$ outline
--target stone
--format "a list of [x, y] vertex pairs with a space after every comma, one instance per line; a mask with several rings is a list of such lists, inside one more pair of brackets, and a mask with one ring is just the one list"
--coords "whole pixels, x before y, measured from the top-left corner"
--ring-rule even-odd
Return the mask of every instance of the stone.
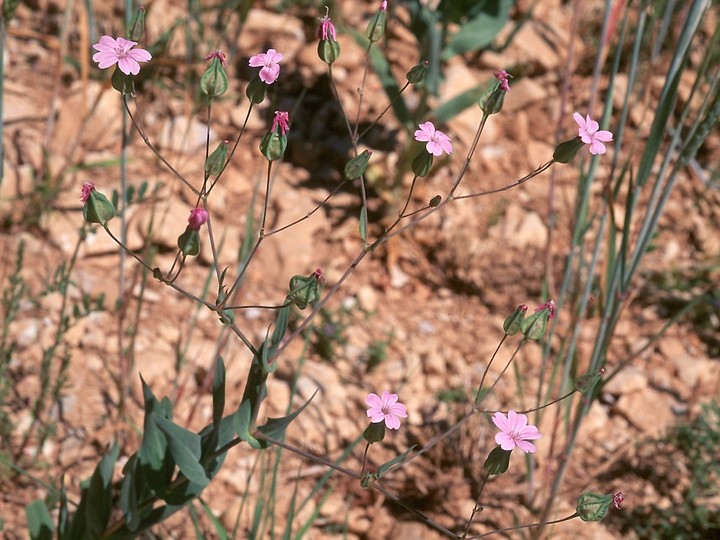
[[[177, 115], [166, 120], [160, 135], [157, 146], [162, 150], [168, 150], [181, 153], [189, 153], [198, 152], [206, 147], [208, 126], [195, 118], [189, 118], [184, 115]], [[210, 144], [212, 147], [217, 140], [215, 132], [211, 129], [210, 132]]]
[[519, 224], [515, 230], [507, 231], [507, 238], [512, 245], [518, 248], [524, 248], [530, 246], [534, 246], [539, 247], [545, 244], [547, 236], [547, 229], [542, 219], [537, 213], [525, 211]]
[[668, 402], [661, 392], [649, 388], [643, 391], [638, 391], [621, 396], [614, 408], [632, 425], [649, 436], [657, 436], [665, 432], [675, 421], [675, 416]]
[[603, 391], [622, 396], [648, 389], [648, 378], [646, 374], [634, 366], [629, 366], [617, 372], [619, 373], [603, 386]]
[[523, 78], [515, 84], [511, 84], [511, 91], [506, 95], [503, 110], [503, 112], [514, 112], [528, 107], [534, 104], [548, 99], [549, 93], [547, 88], [533, 79], [529, 78]]
[[359, 289], [357, 296], [358, 302], [361, 309], [367, 312], [375, 312], [377, 308], [378, 304], [378, 300], [376, 291], [372, 287], [368, 285], [364, 285]]

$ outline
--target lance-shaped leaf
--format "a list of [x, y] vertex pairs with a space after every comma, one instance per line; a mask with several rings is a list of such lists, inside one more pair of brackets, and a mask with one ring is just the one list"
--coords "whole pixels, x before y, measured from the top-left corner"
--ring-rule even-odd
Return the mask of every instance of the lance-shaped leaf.
[[53, 540], [53, 535], [54, 527], [52, 519], [45, 503], [43, 500], [37, 500], [30, 504], [26, 508], [26, 515], [28, 526], [28, 530], [31, 540]]
[[190, 481], [199, 485], [206, 486], [209, 480], [203, 468], [199, 462], [201, 454], [201, 439], [199, 435], [191, 432], [158, 415], [153, 415], [154, 420], [166, 438], [170, 452], [175, 462], [183, 475]]
[[395, 465], [400, 463], [404, 461], [407, 456], [413, 451], [416, 446], [415, 444], [406, 451], [400, 455], [387, 462], [383, 464], [378, 468], [377, 473], [378, 478], [382, 477], [385, 473], [389, 471]]

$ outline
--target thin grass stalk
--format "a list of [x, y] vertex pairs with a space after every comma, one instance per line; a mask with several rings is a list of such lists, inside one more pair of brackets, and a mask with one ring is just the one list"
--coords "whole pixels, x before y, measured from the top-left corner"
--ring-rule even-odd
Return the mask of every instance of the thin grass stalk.
[[[628, 286], [631, 282], [640, 260], [647, 250], [649, 239], [657, 224], [657, 221], [677, 177], [675, 169], [669, 179], [663, 184], [665, 172], [662, 168], [653, 187], [653, 193], [659, 193], [656, 204], [652, 205], [653, 210], [648, 212], [642, 222], [641, 241], [636, 245], [631, 257], [633, 263], [625, 277], [623, 285]], [[669, 111], [675, 100], [680, 70], [692, 39], [688, 35], [688, 27], [693, 35], [699, 24], [699, 14], [707, 2], [699, 1], [694, 3], [688, 15], [689, 24], [683, 26], [682, 46], [677, 48], [669, 69], [661, 98], [661, 109], [664, 105]], [[623, 301], [615, 293], [619, 279], [608, 285], [606, 304], [595, 344], [591, 361], [591, 370], [599, 368], [604, 362], [609, 342], [622, 310]], [[587, 413], [593, 400], [591, 396], [587, 396], [579, 403], [566, 448], [566, 459], [570, 455], [583, 418]], [[636, 203], [643, 185], [647, 182], [654, 158], [648, 164], [649, 156], [647, 148], [640, 163], [646, 177], [635, 186], [632, 200]], [[543, 521], [549, 515], [552, 499], [556, 493], [569, 460], [565, 459], [561, 463], [554, 481], [550, 498], [544, 512]], [[659, 144], [664, 135], [665, 123], [659, 123], [658, 118], [668, 117], [669, 113], [662, 109], [653, 122], [653, 130], [662, 130], [662, 134], [651, 132], [651, 139], [655, 140], [655, 153], [659, 152]], [[620, 276], [620, 257], [613, 276]], [[678, 143], [679, 136], [671, 140], [671, 148]], [[629, 209], [634, 209], [634, 203]], [[659, 189], [664, 185], [665, 189]]]
[[[642, 187], [649, 179], [656, 156], [660, 151], [659, 145], [665, 134], [665, 129], [677, 98], [677, 91], [683, 67], [686, 61], [692, 39], [697, 31], [702, 15], [708, 4], [707, 0], [694, 0], [686, 21], [682, 26], [682, 34], [673, 56], [657, 109], [660, 113], [655, 117], [648, 140], [648, 144], [641, 160], [637, 175], [638, 189]], [[637, 241], [639, 248], [635, 250], [629, 269], [625, 285], [629, 285], [630, 281], [635, 273], [642, 257], [646, 251], [652, 236], [653, 229], [657, 223], [657, 219], [644, 219]], [[679, 139], [679, 129], [671, 143], [670, 150], [667, 152], [651, 196], [651, 201], [648, 207], [661, 210], [663, 206], [659, 206], [660, 190], [672, 152]], [[675, 181], [668, 180], [668, 184]]]
[[0, 13], [0, 186], [4, 180], [4, 114], [3, 110], [4, 98], [4, 54], [6, 42], [6, 33], [7, 31], [5, 17]]

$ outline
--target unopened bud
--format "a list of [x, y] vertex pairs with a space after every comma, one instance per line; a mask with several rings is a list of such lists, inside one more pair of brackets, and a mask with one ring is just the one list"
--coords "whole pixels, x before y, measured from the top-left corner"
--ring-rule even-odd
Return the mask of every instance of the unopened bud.
[[503, 328], [506, 334], [511, 335], [511, 336], [516, 334], [520, 331], [522, 322], [525, 314], [528, 308], [525, 304], [520, 304], [513, 312], [513, 313], [506, 318], [503, 324]]
[[580, 149], [584, 144], [579, 137], [577, 137], [561, 143], [555, 148], [553, 155], [553, 160], [558, 163], [568, 163], [573, 160]]
[[426, 60], [415, 66], [407, 73], [406, 77], [408, 82], [412, 84], [416, 84], [422, 82], [427, 71], [428, 70], [429, 62]]
[[372, 152], [371, 150], [364, 150], [362, 153], [348, 161], [344, 170], [345, 176], [348, 180], [352, 180], [361, 176], [362, 176], [367, 168]]

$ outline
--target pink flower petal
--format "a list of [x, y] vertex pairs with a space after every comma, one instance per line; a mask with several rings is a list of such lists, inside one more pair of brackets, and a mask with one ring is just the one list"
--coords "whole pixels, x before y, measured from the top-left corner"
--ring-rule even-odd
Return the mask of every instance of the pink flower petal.
[[127, 57], [128, 57], [138, 62], [146, 62], [151, 60], [152, 58], [151, 54], [147, 51], [143, 49], [133, 49], [127, 53]]
[[496, 412], [492, 418], [493, 423], [502, 431], [505, 432], [511, 431], [511, 428], [505, 415], [500, 412]]
[[502, 431], [501, 433], [496, 434], [495, 439], [496, 443], [500, 445], [503, 450], [509, 451], [515, 448], [515, 441], [512, 437]]
[[116, 56], [112, 54], [105, 52], [99, 52], [92, 56], [93, 61], [97, 62], [100, 69], [105, 69], [115, 64], [118, 60]]
[[380, 408], [382, 404], [380, 397], [378, 396], [374, 393], [370, 393], [367, 397], [365, 401], [365, 402], [368, 406], [376, 408]]
[[604, 130], [599, 130], [601, 131], [597, 131], [594, 135], [595, 140], [596, 140], [604, 142], [609, 142], [613, 140], [613, 136], [612, 132]]
[[521, 450], [526, 453], [534, 453], [536, 450], [536, 446], [531, 443], [521, 439], [519, 439], [515, 441], [515, 445]]
[[118, 66], [121, 71], [127, 75], [137, 75], [140, 70], [140, 65], [134, 60], [128, 57], [125, 57], [118, 60]]

